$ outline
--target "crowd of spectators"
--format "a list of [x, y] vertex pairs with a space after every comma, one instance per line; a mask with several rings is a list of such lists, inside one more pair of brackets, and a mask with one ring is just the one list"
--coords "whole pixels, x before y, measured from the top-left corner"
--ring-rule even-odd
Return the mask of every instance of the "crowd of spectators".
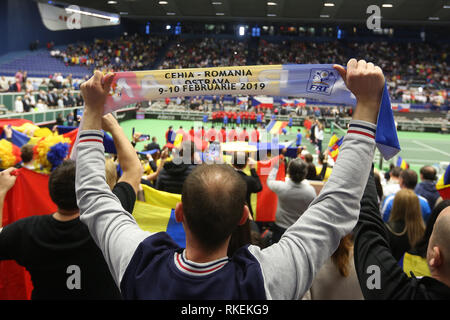
[[[450, 225], [449, 204], [436, 189], [437, 172], [427, 165], [421, 169], [420, 178], [411, 170], [393, 166], [386, 174], [373, 169], [375, 139], [357, 130], [374, 130], [378, 112], [369, 107], [380, 103], [359, 104], [361, 119], [355, 111], [350, 127], [354, 130], [346, 135], [336, 165], [330, 164], [325, 152], [320, 154], [315, 177], [309, 178], [311, 157], [298, 142], [297, 154], [288, 157], [284, 148], [279, 155], [268, 154], [262, 159], [243, 151], [231, 151], [230, 165], [206, 164], [202, 153], [217, 142], [210, 136], [214, 123], [186, 131], [181, 127], [176, 131], [170, 126], [161, 145], [155, 138], [141, 150], [135, 148], [144, 136], [136, 131], [130, 143], [113, 115], [102, 116], [102, 99], [106, 98], [111, 79], [98, 72], [81, 88], [86, 98], [85, 122], [80, 131], [76, 162], [66, 160], [51, 173], [48, 185], [51, 199], [58, 207], [53, 215], [31, 217], [5, 226], [0, 233], [0, 259], [16, 259], [31, 271], [35, 284], [32, 298], [137, 299], [220, 299], [381, 299], [426, 299], [449, 298], [450, 292], [448, 249]], [[182, 222], [186, 237], [186, 248], [178, 247], [166, 233], [142, 231], [132, 216], [134, 202], [146, 194], [141, 192], [143, 185], [182, 196], [174, 211], [177, 222]], [[252, 194], [262, 192], [262, 180], [256, 169], [257, 160], [268, 160], [272, 168], [267, 179], [267, 187], [274, 191], [278, 199], [274, 224], [263, 224], [253, 221]], [[71, 256], [95, 285], [78, 287], [57, 281], [68, 275], [66, 261]], [[0, 173], [0, 205], [15, 181], [14, 167]], [[117, 150], [112, 158], [104, 153], [102, 128], [112, 135]], [[385, 80], [379, 77], [361, 87], [381, 92]], [[367, 269], [375, 263], [381, 275], [373, 281]], [[390, 200], [393, 204], [391, 214], [383, 222], [383, 209]], [[363, 91], [357, 81], [352, 91], [359, 100]], [[282, 163], [288, 177], [282, 182], [277, 179]], [[231, 130], [224, 127], [219, 134], [227, 139]], [[425, 213], [419, 202], [423, 198], [430, 212]], [[6, 140], [11, 140], [11, 129], [5, 125]], [[31, 161], [23, 148], [25, 167]], [[184, 137], [179, 145], [174, 145], [177, 135]], [[369, 95], [370, 100], [379, 99], [379, 94]], [[44, 262], [36, 253], [46, 254]], [[113, 170], [105, 168], [112, 160]], [[359, 81], [376, 78], [372, 77], [360, 77]], [[321, 184], [319, 192], [315, 183], [318, 179]], [[53, 235], [60, 233], [64, 242]], [[423, 245], [428, 249], [424, 257]]]
[[203, 38], [204, 39], [186, 40], [181, 39], [172, 45], [169, 49], [159, 67], [161, 69], [191, 68], [204, 67], [233, 66], [237, 66], [246, 65], [248, 52], [247, 41], [241, 41], [225, 39]]
[[96, 39], [91, 43], [79, 43], [67, 46], [64, 50], [55, 49], [49, 52], [53, 57], [62, 59], [67, 66], [72, 65], [80, 65], [89, 67], [91, 70], [98, 69], [112, 71], [147, 70], [153, 68], [156, 59], [162, 48], [166, 45], [168, 38], [164, 36], [156, 37], [149, 37], [137, 34], [130, 35], [124, 34], [118, 39], [111, 40], [105, 39]]

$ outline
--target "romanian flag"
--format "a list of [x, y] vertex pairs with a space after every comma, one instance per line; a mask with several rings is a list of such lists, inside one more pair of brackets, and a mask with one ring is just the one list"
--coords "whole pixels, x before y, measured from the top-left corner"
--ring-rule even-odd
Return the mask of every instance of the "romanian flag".
[[178, 135], [177, 133], [174, 141], [173, 146], [176, 148], [180, 147], [183, 141], [183, 135], [182, 133], [178, 133]]
[[[274, 164], [278, 159], [278, 156], [271, 159], [264, 161], [258, 161], [256, 164], [256, 170], [263, 188], [259, 193], [253, 193], [250, 200], [254, 215], [254, 220], [258, 222], [275, 222], [275, 217], [278, 199], [276, 194], [267, 187], [267, 178]], [[279, 169], [277, 175], [276, 180], [284, 181], [285, 177], [285, 166], [284, 162], [280, 162]], [[231, 156], [226, 154], [223, 158], [226, 163], [231, 164]], [[243, 171], [248, 175], [251, 174], [248, 165]]]
[[[278, 157], [275, 157], [270, 160], [264, 161], [258, 161], [256, 170], [263, 188], [259, 193], [253, 194], [251, 196], [251, 203], [254, 213], [254, 220], [258, 222], [274, 222], [276, 213], [277, 205], [278, 198], [276, 194], [268, 188], [267, 183], [267, 179], [270, 172], [275, 162], [278, 161]], [[280, 162], [279, 169], [277, 175], [276, 180], [284, 181], [285, 177], [285, 167], [284, 162]], [[248, 171], [247, 174], [251, 174]]]
[[[25, 168], [17, 169], [17, 178], [15, 184], [6, 195], [3, 210], [3, 225], [5, 226], [23, 218], [35, 215], [40, 215], [51, 214], [57, 210], [56, 205], [52, 202], [48, 192], [48, 182], [49, 176], [32, 171]], [[15, 261], [10, 260], [8, 261], [0, 261], [0, 300], [23, 300], [30, 299], [33, 287], [30, 276], [26, 269], [18, 265]]]
[[444, 174], [441, 176], [436, 185], [436, 188], [444, 200], [449, 199], [450, 199], [450, 164], [449, 164]]
[[266, 128], [266, 131], [273, 135], [277, 134], [281, 134], [284, 128], [287, 126], [288, 122], [284, 121], [276, 121], [272, 120]]
[[400, 157], [398, 157], [396, 165], [397, 166], [404, 170], [409, 168], [409, 164], [403, 159]]
[[186, 247], [185, 241], [186, 242], [184, 229], [181, 223], [176, 222], [175, 215], [175, 208], [177, 203], [181, 202], [181, 195], [164, 192], [152, 188], [145, 185], [141, 185], [144, 191], [145, 202], [141, 201], [136, 201], [133, 213], [133, 215], [141, 229], [151, 232], [167, 232], [180, 247]]
[[336, 161], [339, 153], [339, 148], [341, 145], [343, 141], [344, 137], [339, 138], [338, 139], [336, 135], [333, 135], [330, 139], [330, 141], [328, 147], [329, 155], [332, 157], [333, 161]]

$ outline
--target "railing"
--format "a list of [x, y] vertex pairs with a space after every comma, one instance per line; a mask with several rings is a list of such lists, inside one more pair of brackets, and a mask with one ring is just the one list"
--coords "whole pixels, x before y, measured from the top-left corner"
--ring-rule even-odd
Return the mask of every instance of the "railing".
[[59, 113], [61, 113], [64, 120], [65, 120], [67, 115], [71, 112], [75, 115], [77, 110], [81, 110], [85, 107], [81, 106], [78, 106], [80, 107], [64, 108], [54, 109], [50, 109], [46, 111], [38, 112], [16, 113], [11, 113], [0, 115], [0, 119], [12, 119], [10, 118], [19, 119], [24, 119], [29, 120], [38, 125], [43, 125], [55, 122]]
[[[0, 93], [0, 106], [3, 105], [5, 106], [7, 110], [12, 111], [14, 111], [14, 105], [17, 97], [19, 96], [23, 98], [25, 94], [25, 92], [9, 92], [5, 93]], [[74, 96], [74, 97], [78, 96], [78, 95], [80, 91], [74, 90], [70, 90], [70, 91]], [[39, 92], [37, 91], [33, 92], [32, 93], [37, 103], [37, 99]]]

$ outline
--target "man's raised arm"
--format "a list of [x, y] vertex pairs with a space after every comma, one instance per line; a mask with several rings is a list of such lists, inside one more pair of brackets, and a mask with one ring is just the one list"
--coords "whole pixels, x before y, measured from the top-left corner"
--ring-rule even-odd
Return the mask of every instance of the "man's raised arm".
[[79, 141], [77, 146], [76, 171], [76, 188], [77, 200], [81, 215], [80, 220], [86, 224], [94, 240], [102, 251], [114, 279], [119, 287], [122, 276], [135, 250], [141, 241], [151, 234], [141, 230], [132, 216], [124, 210], [118, 199], [110, 190], [106, 182], [105, 173], [105, 160], [103, 142], [102, 121], [105, 100], [107, 96], [113, 79], [113, 75], [103, 76], [101, 72], [96, 71], [93, 77], [81, 85], [81, 90], [85, 103], [82, 126], [80, 130]]
[[350, 91], [357, 97], [357, 105], [349, 129], [345, 137], [335, 166], [330, 177], [321, 192], [295, 224], [288, 228], [279, 242], [263, 250], [251, 245], [249, 249], [260, 262], [265, 282], [266, 297], [274, 299], [300, 299], [310, 287], [315, 276], [325, 261], [331, 256], [338, 246], [341, 238], [351, 232], [357, 222], [360, 209], [360, 201], [364, 191], [372, 164], [375, 147], [375, 137], [376, 125], [384, 84], [384, 77], [380, 68], [361, 60], [350, 59], [346, 69], [341, 66], [334, 67], [340, 73]]

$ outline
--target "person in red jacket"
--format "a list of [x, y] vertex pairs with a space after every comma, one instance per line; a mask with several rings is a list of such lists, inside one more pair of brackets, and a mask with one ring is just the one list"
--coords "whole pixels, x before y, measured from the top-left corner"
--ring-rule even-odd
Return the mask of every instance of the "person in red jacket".
[[233, 126], [231, 130], [228, 133], [228, 141], [230, 142], [237, 141], [238, 136], [234, 126]]
[[242, 131], [239, 133], [238, 140], [241, 141], [247, 141], [248, 143], [249, 139], [249, 134], [246, 129], [246, 127], [244, 127]]
[[231, 123], [235, 124], [237, 123], [237, 119], [238, 115], [237, 112], [233, 111], [232, 114], [232, 118], [233, 120], [232, 119], [233, 122]]
[[249, 116], [250, 118], [250, 124], [254, 126], [255, 124], [256, 126], [256, 113], [253, 111], [251, 111]]
[[259, 142], [260, 133], [259, 132], [257, 128], [257, 126], [255, 126], [253, 131], [251, 133], [251, 142]]
[[194, 140], [195, 134], [195, 132], [194, 127], [191, 127], [190, 131], [189, 129], [189, 135], [191, 140]]
[[227, 141], [227, 137], [226, 128], [223, 126], [219, 132], [219, 137], [220, 141], [219, 142], [225, 143]]
[[206, 136], [206, 140], [211, 143], [211, 142], [215, 141], [217, 136], [217, 132], [214, 128], [214, 126], [213, 126], [207, 131]]

